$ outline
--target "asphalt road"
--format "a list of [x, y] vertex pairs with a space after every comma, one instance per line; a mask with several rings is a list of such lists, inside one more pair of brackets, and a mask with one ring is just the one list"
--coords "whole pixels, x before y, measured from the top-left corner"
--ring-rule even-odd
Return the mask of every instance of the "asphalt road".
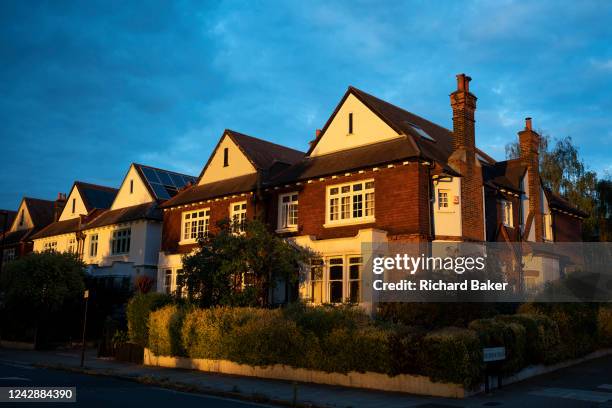
[[[48, 386], [59, 387], [76, 387], [76, 403], [52, 403], [49, 407], [60, 406], [74, 407], [78, 406], [89, 407], [129, 407], [133, 408], [162, 406], [174, 408], [193, 407], [246, 408], [253, 407], [269, 407], [267, 405], [207, 395], [186, 393], [108, 377], [87, 375], [56, 370], [45, 369], [7, 362], [0, 362], [0, 387], [16, 386], [23, 387]], [[16, 407], [40, 406], [40, 403], [29, 403], [21, 402], [9, 404]], [[0, 406], [8, 406], [9, 403], [0, 403]]]

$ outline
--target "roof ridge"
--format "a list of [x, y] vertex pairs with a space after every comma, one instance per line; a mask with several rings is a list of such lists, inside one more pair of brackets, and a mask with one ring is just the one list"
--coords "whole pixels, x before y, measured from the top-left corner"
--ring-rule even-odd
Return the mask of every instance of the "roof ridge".
[[117, 192], [118, 190], [119, 189], [107, 186], [103, 186], [103, 185], [86, 182], [85, 182], [77, 180], [73, 183], [76, 185], [80, 185], [102, 189], [111, 190]]
[[245, 134], [240, 132], [235, 131], [231, 129], [225, 129], [225, 131], [233, 135], [235, 135], [239, 137], [244, 137], [252, 139], [255, 141], [261, 142], [272, 145], [276, 146], [289, 150], [291, 150], [297, 153], [305, 154], [305, 152], [286, 146], [278, 143], [272, 142], [268, 140]]
[[177, 172], [172, 170], [163, 169], [158, 167], [142, 164], [140, 163], [132, 162], [132, 165], [149, 168], [152, 169], [166, 172], [178, 175], [190, 177], [194, 178], [198, 178], [195, 176], [184, 173]]

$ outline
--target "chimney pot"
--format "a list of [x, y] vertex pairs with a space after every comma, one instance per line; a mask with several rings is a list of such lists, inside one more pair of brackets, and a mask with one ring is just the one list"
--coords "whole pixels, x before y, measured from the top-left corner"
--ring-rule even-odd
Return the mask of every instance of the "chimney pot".
[[528, 130], [532, 130], [532, 119], [531, 117], [527, 117], [525, 120], [525, 129]]
[[320, 136], [322, 132], [322, 130], [320, 129], [316, 129], [315, 134], [316, 138], [318, 139]]
[[462, 91], [469, 92], [469, 82], [471, 81], [471, 77], [468, 76], [463, 73], [456, 75], [457, 81], [457, 89], [458, 91]]

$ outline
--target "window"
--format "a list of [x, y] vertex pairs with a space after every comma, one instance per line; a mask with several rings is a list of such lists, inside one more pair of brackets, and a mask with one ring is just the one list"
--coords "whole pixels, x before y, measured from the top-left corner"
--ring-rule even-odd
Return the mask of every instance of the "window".
[[72, 212], [74, 215], [76, 208], [76, 200], [77, 199], [73, 198], [72, 203]]
[[349, 113], [348, 116], [348, 134], [353, 134], [353, 113]]
[[359, 303], [361, 299], [361, 292], [360, 294], [361, 282], [362, 257], [349, 257], [348, 295], [349, 303]]
[[134, 183], [133, 180], [130, 180], [130, 194], [134, 193], [133, 192]]
[[124, 254], [129, 253], [130, 247], [131, 229], [127, 228], [128, 229], [124, 229], [113, 231], [112, 235], [111, 244], [111, 255]]
[[513, 221], [512, 202], [505, 200], [501, 200], [502, 221], [504, 225], [509, 227], [513, 227]]
[[449, 200], [448, 202], [449, 196], [449, 191], [445, 189], [438, 189], [438, 209], [441, 210], [448, 209], [449, 205]]
[[278, 229], [296, 229], [298, 221], [298, 193], [291, 193], [287, 194], [279, 195], [279, 216]]
[[19, 226], [23, 226], [24, 224], [24, 211], [22, 208], [20, 215], [20, 217]]
[[90, 249], [89, 253], [90, 257], [95, 257], [97, 256], [98, 246], [98, 234], [92, 234], [90, 238]]
[[16, 257], [16, 252], [15, 248], [8, 248], [3, 251], [3, 260], [4, 262], [8, 262], [14, 260]]
[[322, 259], [317, 258], [311, 260], [310, 273], [310, 298], [311, 302], [318, 304], [322, 304], [324, 300], [323, 289], [323, 274], [324, 264]]
[[76, 238], [74, 237], [72, 237], [68, 239], [67, 252], [74, 253], [76, 253]]
[[202, 209], [196, 211], [184, 212], [182, 215], [183, 220], [182, 225], [182, 243], [194, 242], [207, 236], [209, 231], [210, 213], [210, 209]]
[[374, 221], [374, 180], [366, 181], [335, 186], [328, 187], [328, 208], [327, 210], [329, 223], [344, 223], [354, 221], [358, 222], [363, 221]]
[[224, 148], [224, 167], [230, 166], [229, 165], [229, 150], [228, 148]]
[[246, 220], [247, 206], [246, 202], [242, 202], [238, 203], [234, 203], [230, 204], [230, 219], [232, 223], [232, 228], [233, 232], [237, 233], [241, 233], [245, 231], [245, 224]]
[[171, 269], [167, 269], [166, 271], [165, 269], [164, 280], [164, 287], [163, 289], [165, 294], [170, 294], [172, 289], [172, 271]]
[[57, 248], [57, 242], [55, 241], [51, 241], [49, 242], [45, 242], [43, 247], [45, 251], [55, 251]]
[[342, 303], [343, 299], [343, 283], [344, 273], [343, 258], [331, 258], [329, 261], [329, 298], [330, 303]]

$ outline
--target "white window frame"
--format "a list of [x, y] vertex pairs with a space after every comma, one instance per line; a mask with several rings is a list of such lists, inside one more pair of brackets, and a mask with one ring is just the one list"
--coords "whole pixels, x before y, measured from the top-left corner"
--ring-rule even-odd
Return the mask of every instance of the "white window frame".
[[[375, 190], [374, 179], [368, 179], [327, 186], [326, 191], [326, 222], [323, 227], [331, 227], [344, 225], [359, 224], [375, 222]], [[355, 190], [356, 185], [360, 185], [360, 190]], [[360, 210], [361, 216], [354, 215]], [[360, 196], [360, 201], [354, 198]]]
[[76, 253], [77, 251], [77, 242], [76, 237], [69, 237], [66, 249], [66, 252], [72, 253]]
[[[196, 210], [183, 212], [181, 216], [181, 239], [179, 243], [180, 245], [197, 243], [198, 239], [206, 237], [209, 233], [210, 225], [210, 207]], [[195, 237], [193, 233], [194, 231], [193, 226], [197, 221]], [[202, 230], [201, 237], [199, 233], [200, 226]], [[189, 222], [189, 228], [187, 225]], [[190, 235], [187, 238], [186, 235]]]
[[513, 208], [512, 201], [507, 200], [505, 199], [500, 200], [501, 210], [501, 216], [503, 225], [510, 228], [514, 228], [513, 212]]
[[90, 235], [89, 242], [89, 256], [93, 258], [93, 257], [97, 257], [99, 242], [99, 235], [100, 234], [97, 233]]
[[57, 249], [57, 241], [48, 241], [43, 244], [43, 250], [46, 251], [50, 250], [52, 251], [56, 251]]
[[[229, 217], [231, 225], [232, 231], [235, 233], [244, 233], [245, 231], [244, 225], [247, 219], [247, 201], [242, 201], [238, 202], [233, 202], [229, 204]], [[238, 209], [235, 208], [238, 206]]]
[[[354, 303], [360, 303], [363, 299], [363, 290], [361, 282], [363, 274], [363, 258], [361, 254], [350, 253], [346, 254], [331, 255], [320, 258], [316, 258], [310, 267], [307, 281], [308, 285], [307, 301], [314, 304], [343, 304], [351, 301], [351, 284], [356, 283], [358, 294]], [[332, 282], [341, 282], [342, 290], [342, 296], [339, 302], [332, 302], [331, 295]], [[342, 278], [331, 280], [331, 267], [342, 267]], [[358, 271], [358, 276], [351, 277], [351, 267], [356, 267]], [[330, 264], [333, 259], [338, 260], [342, 260], [342, 263]], [[316, 297], [315, 292], [319, 292]], [[318, 274], [315, 278], [315, 273]]]
[[[114, 230], [111, 234], [110, 247], [111, 255], [115, 256], [122, 255], [126, 255], [130, 253], [131, 245], [131, 228], [130, 227], [126, 228], [122, 228]], [[120, 247], [121, 251], [116, 251], [115, 243], [118, 242], [117, 246]], [[126, 242], [122, 246], [121, 242]]]
[[[278, 196], [278, 226], [277, 231], [296, 231], [298, 227], [299, 213], [299, 199], [298, 192], [293, 192], [289, 193], [285, 193]], [[284, 202], [286, 198], [289, 201]]]
[[[437, 210], [441, 212], [449, 212], [451, 211], [450, 204], [450, 195], [451, 190], [450, 189], [442, 188], [438, 188], [437, 190], [437, 194], [436, 198], [437, 202]], [[443, 194], [445, 194], [446, 195], [445, 200], [443, 200]]]

